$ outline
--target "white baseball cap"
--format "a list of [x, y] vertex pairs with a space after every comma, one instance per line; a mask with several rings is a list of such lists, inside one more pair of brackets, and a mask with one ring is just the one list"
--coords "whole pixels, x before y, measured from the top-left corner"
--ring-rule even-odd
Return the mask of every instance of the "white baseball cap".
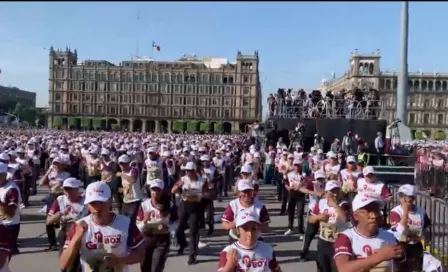
[[329, 158], [333, 158], [333, 159], [337, 158], [337, 154], [335, 152], [331, 151], [327, 153], [327, 157]]
[[184, 165], [183, 170], [188, 170], [186, 171], [191, 170], [189, 171], [193, 170], [196, 170], [196, 165], [192, 162], [187, 162], [185, 166]]
[[348, 156], [346, 160], [348, 164], [349, 163], [356, 163], [356, 158], [353, 156]]
[[363, 170], [363, 175], [366, 176], [370, 174], [375, 174], [374, 168], [371, 166], [366, 166]]
[[200, 158], [201, 161], [210, 161], [210, 156], [208, 155], [202, 155]]
[[110, 155], [110, 151], [107, 149], [103, 148], [102, 150], [101, 148], [101, 155], [108, 156]]
[[237, 185], [238, 191], [252, 190], [254, 189], [253, 185], [251, 181], [246, 179], [243, 179], [238, 181], [238, 187]]
[[400, 186], [398, 192], [403, 194], [407, 196], [415, 196], [416, 194], [416, 187], [412, 185], [408, 184], [407, 184]]
[[318, 149], [317, 152], [319, 154], [323, 154], [323, 150], [322, 149]]
[[155, 179], [150, 182], [150, 187], [151, 189], [155, 188], [159, 188], [159, 189], [163, 190], [165, 186], [164, 187], [164, 183], [163, 180], [159, 179]]
[[362, 193], [358, 193], [354, 198], [352, 202], [352, 208], [353, 212], [354, 212], [366, 206], [371, 203], [375, 202], [382, 203], [381, 199], [377, 197], [368, 194]]
[[71, 177], [64, 180], [62, 188], [79, 188], [81, 185], [81, 181], [75, 178]]
[[131, 161], [128, 155], [124, 154], [122, 155], [118, 158], [118, 162], [120, 163], [124, 163], [126, 164], [131, 162]]
[[151, 147], [148, 149], [148, 153], [156, 153], [157, 152], [157, 148], [155, 147]]
[[54, 163], [58, 163], [62, 164], [65, 163], [64, 159], [60, 157], [55, 157], [52, 162]]
[[252, 173], [253, 171], [253, 169], [251, 165], [245, 164], [247, 165], [243, 165], [240, 172], [243, 173]]
[[240, 227], [249, 222], [254, 222], [258, 224], [260, 223], [259, 220], [259, 216], [256, 214], [252, 212], [251, 212], [242, 211], [238, 213], [236, 220], [236, 227]]
[[106, 183], [99, 181], [91, 183], [87, 186], [85, 194], [85, 199], [84, 204], [88, 204], [92, 202], [98, 201], [99, 202], [108, 202], [111, 196], [111, 191], [110, 187]]
[[325, 191], [330, 191], [336, 188], [341, 188], [341, 186], [339, 182], [335, 180], [329, 180], [331, 181], [327, 181], [325, 185]]
[[320, 171], [316, 171], [314, 174], [314, 178], [317, 179], [322, 178], [326, 178], [326, 177], [324, 172], [319, 170]]
[[8, 168], [7, 164], [3, 163], [0, 163], [0, 173], [6, 173], [8, 172]]

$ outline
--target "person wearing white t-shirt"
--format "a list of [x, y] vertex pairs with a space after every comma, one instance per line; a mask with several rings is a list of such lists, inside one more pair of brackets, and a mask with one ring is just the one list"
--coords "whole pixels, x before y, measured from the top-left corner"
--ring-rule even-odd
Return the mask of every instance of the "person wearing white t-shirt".
[[264, 271], [269, 272], [273, 271], [278, 272], [282, 271], [276, 259], [274, 251], [271, 245], [258, 239], [260, 231], [260, 220], [258, 214], [252, 211], [242, 211], [237, 215], [235, 225], [239, 234], [239, 240], [224, 248], [219, 257], [218, 272], [231, 272], [236, 271], [259, 272]]
[[124, 154], [118, 158], [119, 167], [121, 172], [118, 174], [121, 178], [122, 184], [122, 189], [123, 201], [121, 214], [131, 217], [131, 221], [135, 222], [137, 214], [143, 195], [141, 190], [141, 186], [138, 180], [138, 170], [134, 167], [131, 166], [131, 160], [128, 155]]
[[109, 186], [103, 182], [92, 182], [86, 189], [86, 196], [84, 204], [87, 205], [90, 215], [82, 218], [72, 225], [67, 234], [67, 238], [60, 259], [60, 268], [67, 271], [72, 267], [78, 253], [80, 254], [81, 272], [94, 271], [101, 271], [104, 269], [112, 269], [115, 271], [126, 272], [130, 272], [130, 265], [140, 263], [144, 260], [144, 256], [145, 250], [143, 237], [136, 225], [136, 221], [132, 221], [129, 217], [121, 215], [117, 215], [111, 211], [111, 191]]
[[338, 271], [350, 272], [367, 271], [408, 271], [399, 269], [405, 260], [404, 249], [398, 242], [396, 238], [402, 236], [406, 227], [406, 221], [404, 220], [398, 224], [395, 232], [380, 228], [382, 219], [381, 208], [383, 200], [381, 197], [362, 193], [358, 193], [354, 198], [352, 203], [353, 219], [355, 226], [344, 231], [339, 234], [334, 243], [334, 260]]

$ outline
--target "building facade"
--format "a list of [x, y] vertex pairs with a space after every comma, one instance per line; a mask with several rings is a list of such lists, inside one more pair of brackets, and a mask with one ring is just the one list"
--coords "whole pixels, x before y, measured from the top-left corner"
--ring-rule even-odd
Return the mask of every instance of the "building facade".
[[[408, 125], [414, 132], [418, 130], [422, 131], [429, 137], [433, 137], [441, 131], [448, 136], [448, 114], [447, 110], [448, 104], [448, 73], [430, 73], [418, 72], [414, 73], [410, 72], [408, 78], [409, 95], [407, 104], [408, 106]], [[388, 121], [389, 123], [396, 119], [396, 97], [398, 82], [398, 73], [394, 72], [380, 70], [380, 62], [381, 56], [379, 50], [371, 54], [359, 54], [356, 49], [351, 55], [349, 62], [349, 69], [343, 76], [326, 82], [327, 88], [337, 92], [343, 89], [348, 90], [358, 87], [370, 87], [379, 90], [384, 109], [382, 118]]]
[[238, 51], [236, 61], [232, 63], [225, 59], [215, 58], [202, 58], [186, 55], [175, 61], [156, 61], [148, 59], [133, 59], [116, 65], [104, 60], [86, 60], [78, 63], [77, 50], [55, 50], [51, 47], [49, 70], [49, 116], [48, 124], [51, 125], [56, 117], [63, 119], [62, 124], [69, 118], [74, 118], [79, 122], [84, 118], [100, 119], [104, 128], [116, 123], [130, 131], [159, 132], [170, 132], [174, 120], [194, 120], [211, 124], [221, 123], [226, 132], [239, 132], [252, 123], [261, 120], [261, 90], [258, 67], [259, 61], [257, 50], [253, 55], [244, 55]]
[[0, 110], [7, 111], [8, 111], [9, 107], [14, 107], [16, 103], [20, 103], [28, 106], [35, 107], [36, 105], [36, 93], [25, 91], [15, 87], [3, 86], [0, 85]]

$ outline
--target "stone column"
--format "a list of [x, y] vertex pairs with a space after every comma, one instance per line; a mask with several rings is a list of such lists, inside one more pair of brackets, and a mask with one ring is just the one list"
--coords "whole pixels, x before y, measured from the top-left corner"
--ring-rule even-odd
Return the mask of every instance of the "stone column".
[[127, 131], [132, 132], [134, 131], [134, 121], [135, 120], [131, 119], [129, 121], [129, 130]]
[[47, 121], [47, 126], [50, 130], [52, 128], [53, 122], [53, 116], [48, 116]]
[[160, 133], [161, 128], [160, 125], [160, 121], [159, 120], [155, 120], [155, 133]]
[[146, 133], [147, 131], [147, 120], [143, 119], [142, 122], [142, 130], [141, 128], [142, 131], [140, 132]]
[[167, 121], [168, 125], [168, 133], [172, 133], [172, 121], [170, 120]]

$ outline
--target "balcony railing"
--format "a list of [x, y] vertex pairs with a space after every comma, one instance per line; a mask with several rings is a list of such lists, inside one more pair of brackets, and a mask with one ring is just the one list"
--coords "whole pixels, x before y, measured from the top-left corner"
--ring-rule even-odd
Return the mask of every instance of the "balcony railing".
[[313, 102], [310, 100], [302, 100], [300, 99], [293, 102], [287, 102], [283, 100], [276, 100], [268, 103], [268, 114], [267, 118], [315, 118], [338, 119], [342, 118], [349, 119], [359, 119], [374, 120], [382, 118], [384, 108], [381, 100], [363, 100], [339, 99], [323, 99]]

